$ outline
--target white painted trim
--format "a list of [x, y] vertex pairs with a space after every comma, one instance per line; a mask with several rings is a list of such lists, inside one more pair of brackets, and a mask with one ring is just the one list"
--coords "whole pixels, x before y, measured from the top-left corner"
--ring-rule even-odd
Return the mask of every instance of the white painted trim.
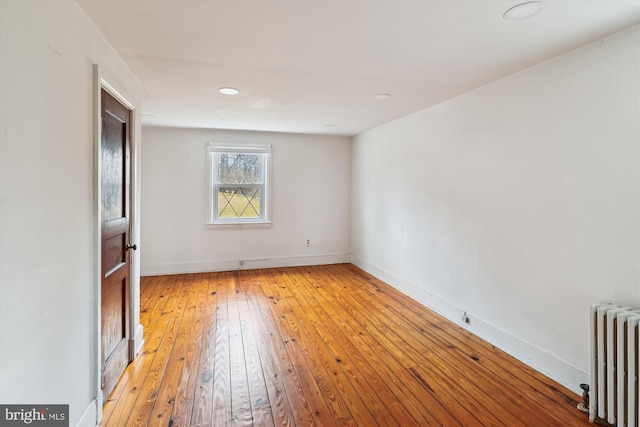
[[99, 425], [98, 418], [97, 420], [98, 408], [97, 399], [93, 399], [87, 407], [80, 418], [80, 419], [76, 425], [76, 427], [95, 427]]
[[[573, 391], [578, 395], [582, 394], [579, 384], [588, 382], [588, 373], [574, 365], [553, 355], [552, 354], [505, 331], [465, 310], [451, 304], [445, 300], [420, 288], [416, 285], [385, 270], [367, 262], [352, 253], [351, 263], [386, 283], [430, 309], [440, 314], [446, 318], [499, 348], [519, 360]], [[465, 311], [471, 322], [467, 325], [463, 320], [463, 315]]]
[[[140, 305], [139, 294], [139, 276], [140, 264], [140, 257], [141, 245], [137, 240], [140, 236], [140, 230], [139, 211], [140, 205], [138, 171], [139, 161], [138, 154], [141, 135], [140, 137], [136, 131], [138, 122], [135, 106], [129, 102], [131, 106], [130, 123], [130, 184], [130, 207], [129, 211], [130, 231], [129, 239], [131, 244], [137, 244], [138, 250], [130, 251], [130, 339], [131, 343], [130, 356], [133, 360], [138, 355], [144, 343], [143, 336], [143, 327], [139, 322], [139, 317], [135, 316], [136, 312]], [[136, 293], [134, 287], [134, 282], [138, 288]], [[139, 298], [133, 298], [137, 294]]]
[[[102, 408], [101, 367], [102, 363], [101, 358], [101, 275], [101, 188], [100, 184], [101, 180], [100, 139], [102, 122], [101, 117], [101, 84], [100, 69], [98, 65], [93, 64], [94, 84], [94, 171], [94, 240], [94, 279], [93, 290], [94, 330], [95, 340], [93, 344], [94, 353], [93, 356], [93, 376], [92, 383], [95, 401], [101, 403], [96, 403], [96, 425], [102, 420]], [[85, 418], [83, 414], [81, 421]]]
[[246, 222], [222, 223], [209, 223], [205, 224], [205, 229], [257, 229], [272, 228], [272, 221], [265, 221], [263, 222]]
[[143, 325], [139, 324], [136, 329], [136, 331], [131, 341], [132, 343], [132, 352], [135, 358], [140, 352], [144, 344], [144, 340], [143, 338], [144, 334], [144, 330]]
[[118, 91], [110, 84], [103, 78], [101, 76], [100, 80], [101, 88], [104, 89], [117, 100], [133, 113], [135, 106], [133, 102], [132, 102]]
[[[208, 204], [207, 221], [206, 225], [207, 229], [224, 228], [242, 228], [243, 224], [255, 228], [271, 228], [272, 224], [271, 213], [272, 178], [272, 145], [268, 144], [245, 144], [241, 143], [235, 144], [209, 142], [207, 146], [207, 192]], [[260, 218], [254, 219], [217, 219], [218, 200], [217, 196], [215, 172], [220, 153], [250, 153], [263, 155], [262, 159], [264, 172], [263, 177], [263, 183], [261, 186], [261, 214]]]
[[350, 254], [325, 254], [323, 255], [293, 256], [291, 257], [274, 257], [261, 259], [227, 260], [194, 262], [176, 263], [145, 265], [141, 265], [141, 276], [147, 276], [192, 273], [209, 272], [271, 268], [315, 265], [346, 263], [350, 262]]
[[238, 153], [255, 153], [270, 154], [272, 151], [272, 144], [259, 144], [227, 143], [223, 143], [209, 142], [207, 145], [208, 152]]

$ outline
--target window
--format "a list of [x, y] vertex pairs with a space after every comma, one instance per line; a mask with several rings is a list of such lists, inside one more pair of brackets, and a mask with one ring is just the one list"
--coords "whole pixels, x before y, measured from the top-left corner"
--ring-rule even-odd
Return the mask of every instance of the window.
[[266, 145], [226, 145], [212, 143], [208, 144], [208, 152], [210, 168], [209, 203], [210, 208], [209, 223], [225, 225], [238, 224], [257, 224], [270, 225], [269, 204], [269, 193], [270, 161], [271, 147]]

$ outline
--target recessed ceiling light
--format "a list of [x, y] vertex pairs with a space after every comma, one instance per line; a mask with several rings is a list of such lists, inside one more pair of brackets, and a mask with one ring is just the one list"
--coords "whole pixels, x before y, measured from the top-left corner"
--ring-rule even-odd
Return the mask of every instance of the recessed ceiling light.
[[374, 95], [374, 98], [378, 100], [382, 100], [387, 99], [391, 97], [391, 95], [389, 94], [381, 93], [383, 94], [378, 94]]
[[222, 87], [217, 90], [222, 94], [229, 95], [236, 95], [240, 93], [241, 92], [237, 89], [229, 87]]
[[231, 123], [235, 120], [228, 118], [222, 118], [218, 120], [221, 122], [224, 123]]
[[520, 4], [512, 7], [504, 12], [503, 17], [506, 20], [516, 20], [525, 19], [533, 16], [540, 12], [542, 8], [543, 3], [540, 1], [533, 1]]

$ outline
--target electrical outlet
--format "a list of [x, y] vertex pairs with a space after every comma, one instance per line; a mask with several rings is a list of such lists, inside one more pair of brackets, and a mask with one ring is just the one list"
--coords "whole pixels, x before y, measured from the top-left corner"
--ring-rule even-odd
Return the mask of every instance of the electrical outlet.
[[308, 239], [306, 241], [306, 246], [311, 246], [311, 241], [312, 240]]

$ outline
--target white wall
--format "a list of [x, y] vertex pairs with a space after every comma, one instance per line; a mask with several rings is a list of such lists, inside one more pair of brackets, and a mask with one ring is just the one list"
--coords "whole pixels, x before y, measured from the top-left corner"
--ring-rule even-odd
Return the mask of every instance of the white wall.
[[[254, 132], [179, 129], [144, 126], [143, 130], [142, 173], [142, 207], [141, 266], [143, 275], [316, 264], [339, 262], [349, 262], [350, 178], [350, 138], [340, 137]], [[213, 229], [207, 227], [207, 142], [272, 144], [272, 227], [268, 229]], [[306, 246], [306, 239], [311, 239], [311, 246]]]
[[0, 2], [0, 76], [0, 402], [28, 404], [70, 404], [70, 426], [82, 421], [95, 426], [98, 408], [96, 404], [98, 368], [97, 341], [97, 270], [95, 266], [96, 224], [94, 149], [94, 90], [93, 63], [99, 64], [103, 76], [118, 90], [135, 101], [141, 91], [138, 82], [75, 2], [61, 1], [4, 1]]
[[588, 381], [588, 305], [605, 299], [640, 307], [640, 229], [639, 41], [638, 27], [480, 88], [442, 104], [373, 129], [354, 138], [352, 154], [352, 214], [351, 221], [353, 262], [460, 323], [465, 310], [472, 320], [468, 328], [578, 392], [578, 383]]

